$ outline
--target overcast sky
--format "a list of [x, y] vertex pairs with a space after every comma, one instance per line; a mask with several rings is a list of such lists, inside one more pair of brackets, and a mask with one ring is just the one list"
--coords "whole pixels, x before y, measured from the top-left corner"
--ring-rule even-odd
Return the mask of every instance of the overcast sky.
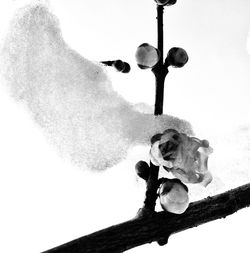
[[[39, 128], [33, 121], [22, 105], [13, 101], [5, 89], [1, 86], [0, 99], [0, 148], [1, 152], [0, 167], [0, 239], [0, 251], [5, 253], [20, 252], [30, 253], [42, 251], [103, 228], [125, 221], [133, 217], [142, 204], [145, 184], [136, 178], [133, 167], [138, 160], [147, 156], [148, 147], [137, 147], [130, 151], [127, 160], [103, 173], [92, 173], [78, 169], [68, 161], [60, 157], [55, 149], [48, 142]], [[213, 194], [250, 181], [250, 175], [250, 119], [248, 111], [250, 107], [250, 42], [248, 38], [250, 30], [250, 2], [246, 0], [233, 1], [229, 0], [179, 0], [175, 6], [165, 8], [164, 20], [165, 42], [165, 53], [173, 46], [183, 47], [189, 54], [189, 63], [183, 69], [171, 69], [166, 81], [164, 112], [187, 120], [192, 123], [198, 137], [207, 138], [215, 150], [210, 164], [215, 180], [207, 191], [203, 189], [204, 195]], [[151, 72], [137, 68], [134, 56], [137, 46], [145, 42], [156, 45], [156, 7], [153, 0], [95, 0], [50, 0], [49, 4], [53, 13], [58, 17], [64, 39], [68, 45], [86, 58], [95, 61], [110, 60], [119, 58], [130, 63], [132, 70], [127, 75], [108, 70], [113, 86], [124, 98], [132, 103], [141, 103], [154, 104], [154, 79]], [[193, 252], [249, 252], [248, 234], [250, 211], [245, 209], [230, 217], [217, 221], [171, 236], [168, 245], [161, 247], [155, 244], [138, 247], [130, 252]], [[29, 1], [2, 0], [0, 4], [0, 36], [2, 41], [10, 19], [17, 8]], [[200, 188], [194, 187], [193, 199]]]

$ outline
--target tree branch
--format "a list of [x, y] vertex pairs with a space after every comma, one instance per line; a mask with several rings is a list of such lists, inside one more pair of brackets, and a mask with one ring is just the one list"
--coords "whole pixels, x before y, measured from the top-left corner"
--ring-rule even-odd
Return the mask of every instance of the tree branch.
[[[164, 40], [163, 25], [163, 17], [164, 7], [161, 5], [157, 5], [157, 20], [158, 50], [160, 54], [160, 58], [158, 62], [152, 71], [155, 76], [155, 86], [156, 84], [155, 100], [154, 115], [161, 115], [163, 112], [164, 90], [164, 86], [166, 75], [168, 74], [168, 70], [166, 66], [164, 66], [163, 61], [164, 45], [163, 38]], [[157, 190], [159, 186], [158, 182], [159, 166], [155, 166], [150, 161], [150, 166], [149, 177], [147, 180], [147, 184], [144, 205], [138, 212], [137, 217], [148, 215], [152, 215], [154, 213], [157, 197]]]
[[43, 252], [46, 253], [83, 253], [106, 252], [113, 253], [122, 252], [144, 244], [156, 241], [167, 243], [168, 237], [172, 234], [221, 218], [225, 218], [227, 216], [232, 214], [237, 211], [250, 205], [250, 183], [215, 196], [207, 198], [203, 200], [191, 203], [186, 212], [180, 215], [173, 214], [164, 212], [160, 212], [150, 217], [145, 217], [137, 218], [115, 226], [110, 227], [72, 241], [50, 250]]
[[164, 52], [164, 42], [163, 21], [163, 17], [164, 7], [160, 5], [157, 5], [157, 33], [158, 39], [157, 37], [158, 45], [158, 50], [160, 53], [160, 58], [158, 62], [154, 68], [152, 70], [155, 76], [156, 83], [155, 108], [154, 114], [157, 115], [161, 115], [163, 112], [164, 89], [164, 84], [166, 75], [168, 74], [168, 69], [164, 66], [163, 62]]

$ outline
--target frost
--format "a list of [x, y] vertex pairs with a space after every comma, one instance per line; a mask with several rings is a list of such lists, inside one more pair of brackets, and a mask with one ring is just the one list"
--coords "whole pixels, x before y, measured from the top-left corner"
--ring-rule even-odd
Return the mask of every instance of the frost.
[[177, 118], [166, 115], [156, 117], [151, 114], [145, 114], [137, 110], [117, 93], [113, 89], [104, 67], [100, 64], [89, 61], [67, 46], [62, 37], [57, 18], [43, 5], [30, 5], [18, 11], [12, 22], [1, 52], [1, 71], [12, 94], [16, 100], [24, 102], [35, 120], [43, 129], [48, 138], [56, 145], [62, 155], [68, 157], [78, 166], [101, 170], [116, 164], [126, 157], [129, 147], [139, 144], [149, 144], [151, 136], [169, 127], [188, 134], [192, 133], [190, 124]]

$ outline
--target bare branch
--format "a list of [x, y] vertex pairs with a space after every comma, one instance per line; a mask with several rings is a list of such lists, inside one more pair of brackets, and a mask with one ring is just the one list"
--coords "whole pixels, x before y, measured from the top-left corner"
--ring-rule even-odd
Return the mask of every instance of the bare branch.
[[50, 250], [43, 252], [46, 253], [82, 253], [107, 252], [111, 253], [118, 252], [122, 252], [144, 244], [156, 241], [162, 244], [167, 243], [168, 237], [172, 234], [221, 218], [223, 218], [236, 212], [241, 209], [250, 205], [250, 183], [215, 196], [207, 198], [203, 200], [191, 203], [186, 212], [180, 215], [163, 212], [156, 213], [150, 217], [145, 217], [137, 218], [115, 226], [110, 227], [72, 241]]

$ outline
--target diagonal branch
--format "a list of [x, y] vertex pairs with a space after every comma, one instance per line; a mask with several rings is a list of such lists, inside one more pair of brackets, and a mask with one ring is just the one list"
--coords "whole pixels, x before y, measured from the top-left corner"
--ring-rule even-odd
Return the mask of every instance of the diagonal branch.
[[163, 212], [157, 213], [151, 217], [143, 217], [134, 219], [118, 225], [107, 228], [86, 236], [77, 239], [55, 248], [44, 252], [45, 253], [82, 253], [107, 252], [112, 253], [125, 251], [144, 244], [156, 241], [166, 243], [168, 239], [169, 235], [221, 218], [225, 218], [227, 216], [232, 214], [237, 211], [250, 205], [250, 183], [242, 186], [212, 197], [209, 197], [203, 200], [191, 203], [186, 212], [180, 215]]

